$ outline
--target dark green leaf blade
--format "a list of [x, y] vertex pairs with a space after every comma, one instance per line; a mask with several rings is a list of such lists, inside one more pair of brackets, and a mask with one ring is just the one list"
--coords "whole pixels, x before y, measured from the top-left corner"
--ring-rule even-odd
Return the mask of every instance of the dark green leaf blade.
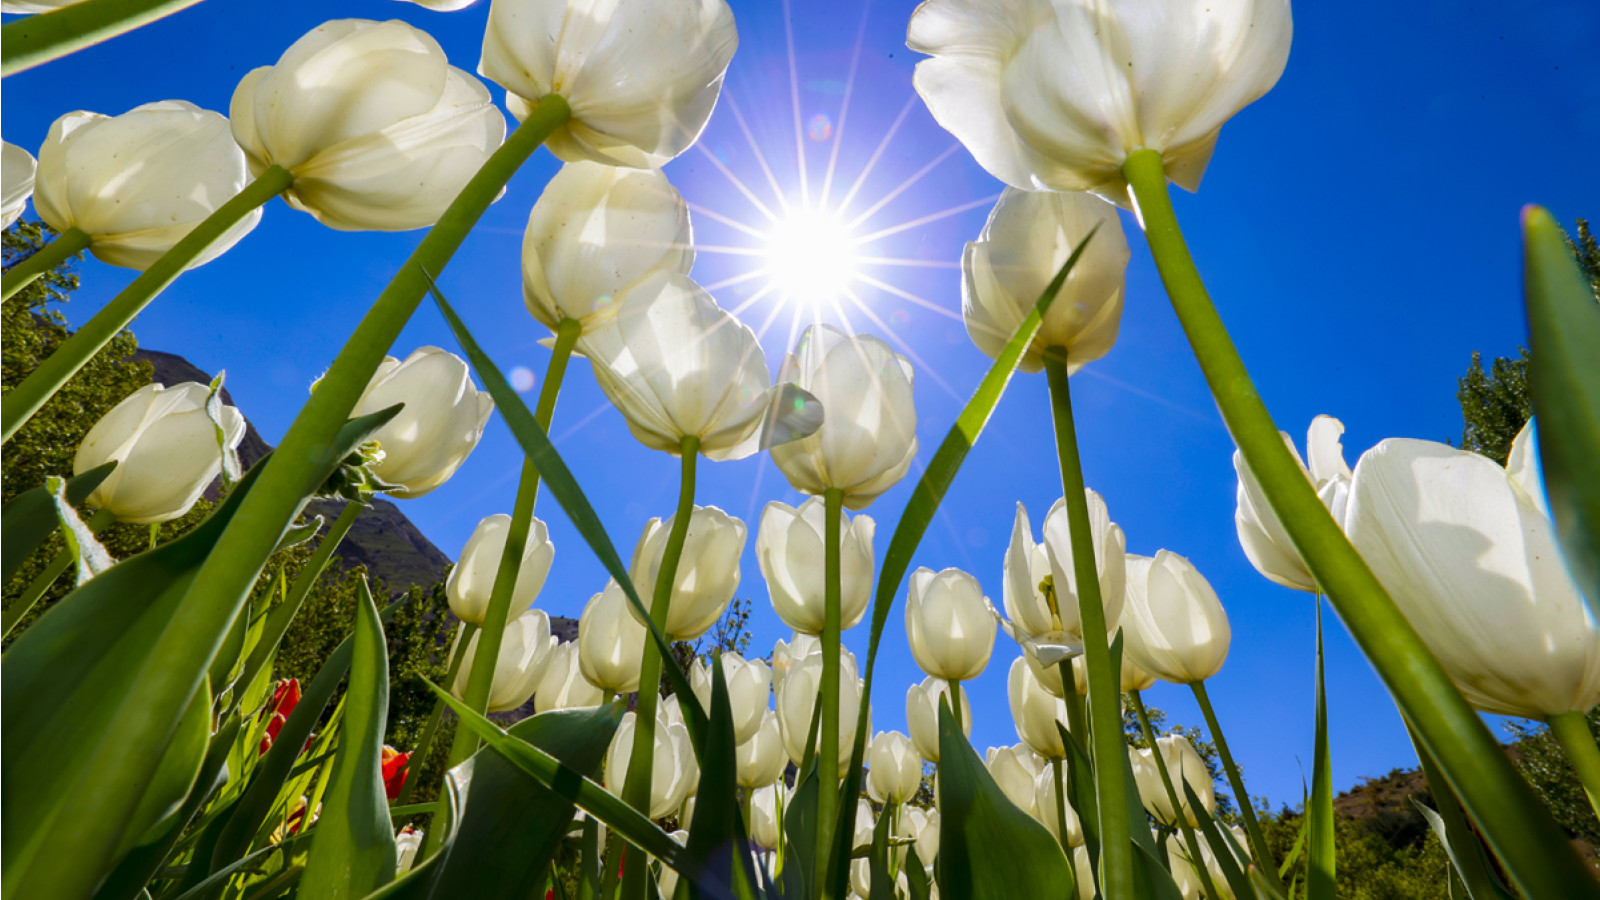
[[[1336, 893], [1334, 807], [1326, 703], [1322, 622], [1322, 597], [1317, 595], [1314, 713], [1315, 724], [1312, 787], [1307, 814], [1308, 823], [1307, 900], [1334, 900]], [[1248, 798], [1240, 798], [1240, 802], [1248, 802]]]
[[694, 816], [687, 843], [688, 854], [701, 869], [702, 876], [690, 884], [691, 896], [753, 896], [755, 877], [750, 865], [751, 857], [740, 812], [737, 781], [737, 750], [730, 702], [721, 659], [719, 654], [712, 664], [712, 696], [709, 724], [699, 756], [701, 771]]
[[[8, 582], [39, 547], [45, 543], [58, 527], [53, 498], [43, 485], [15, 496], [0, 512], [0, 583]], [[68, 479], [66, 483], [66, 500], [74, 506], [82, 505], [86, 499], [114, 469], [118, 463], [112, 461]]]

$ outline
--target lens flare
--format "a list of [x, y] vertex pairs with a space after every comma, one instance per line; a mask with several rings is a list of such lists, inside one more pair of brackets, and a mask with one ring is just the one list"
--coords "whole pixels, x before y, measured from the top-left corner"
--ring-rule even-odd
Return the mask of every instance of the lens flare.
[[785, 297], [810, 306], [836, 304], [856, 273], [857, 263], [855, 245], [844, 222], [836, 215], [817, 210], [797, 210], [777, 222], [767, 234], [764, 255], [771, 282]]

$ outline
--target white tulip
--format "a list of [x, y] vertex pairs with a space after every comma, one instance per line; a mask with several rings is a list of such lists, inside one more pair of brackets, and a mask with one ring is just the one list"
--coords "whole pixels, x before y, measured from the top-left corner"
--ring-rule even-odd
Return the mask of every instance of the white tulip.
[[[1000, 625], [1044, 667], [1082, 653], [1083, 635], [1079, 612], [1079, 595], [1071, 542], [1071, 528], [1064, 499], [1057, 501], [1046, 516], [1042, 543], [1034, 544], [1026, 509], [1018, 503], [1011, 540], [1004, 561], [1004, 604], [1009, 620]], [[1108, 629], [1113, 631], [1121, 616], [1125, 590], [1125, 538], [1120, 527], [1110, 521], [1106, 504], [1099, 494], [1086, 488], [1089, 522], [1101, 600]]]
[[[507, 712], [521, 707], [534, 695], [552, 658], [552, 651], [558, 642], [550, 633], [548, 616], [541, 610], [531, 609], [507, 622], [494, 669], [488, 708], [489, 712]], [[474, 633], [464, 654], [452, 692], [459, 698], [464, 696], [473, 666], [482, 631]]]
[[[675, 869], [660, 863], [657, 879], [657, 895], [664, 900], [674, 897], [679, 879], [679, 874]], [[669, 837], [681, 847], [686, 847], [689, 839], [689, 831], [685, 828], [681, 828], [671, 833]]]
[[788, 385], [772, 385], [762, 349], [753, 331], [718, 306], [708, 293], [686, 275], [660, 268], [646, 275], [618, 298], [615, 315], [582, 337], [578, 348], [592, 360], [595, 378], [608, 398], [623, 415], [631, 433], [647, 447], [679, 456], [684, 437], [696, 437], [698, 452], [713, 460], [739, 459], [772, 445], [813, 433], [821, 422], [822, 410], [814, 399]]
[[20, 217], [34, 189], [37, 165], [36, 160], [27, 150], [8, 142], [0, 142], [0, 184], [0, 188], [3, 192], [3, 199], [0, 203], [0, 228], [7, 228]]
[[411, 869], [423, 842], [424, 831], [407, 826], [396, 836], [397, 866], [397, 875], [406, 873]]
[[372, 435], [383, 451], [383, 459], [371, 468], [375, 476], [399, 487], [388, 492], [396, 498], [417, 498], [446, 483], [476, 446], [495, 405], [487, 392], [476, 389], [465, 361], [437, 347], [426, 346], [416, 350], [402, 362], [387, 356], [377, 369], [353, 411], [352, 418], [374, 413], [399, 403], [404, 405], [397, 415]]
[[[822, 678], [823, 652], [819, 650], [792, 664], [776, 693], [776, 712], [784, 747], [791, 761], [799, 766], [803, 761], [814, 710], [819, 710], [818, 701]], [[839, 713], [839, 777], [844, 777], [849, 767], [864, 688], [858, 674], [856, 659], [848, 650], [840, 647]], [[821, 734], [819, 725], [817, 740], [820, 746]], [[870, 730], [870, 707], [867, 724]]]
[[[1316, 582], [1267, 500], [1265, 493], [1245, 462], [1241, 452], [1236, 450], [1232, 459], [1238, 478], [1236, 523], [1239, 539], [1248, 559], [1259, 572], [1270, 580], [1283, 586], [1308, 592], [1318, 592]], [[1341, 439], [1345, 427], [1340, 420], [1320, 414], [1312, 422], [1308, 431], [1306, 446], [1309, 468], [1302, 462], [1300, 467], [1337, 523], [1343, 522], [1352, 474], [1344, 460]], [[1298, 463], [1302, 459], [1287, 433], [1279, 433]]]
[[[1208, 814], [1214, 813], [1216, 806], [1212, 779], [1204, 761], [1187, 739], [1181, 735], [1173, 735], [1155, 740], [1179, 800], [1179, 807], [1187, 824], [1192, 827], [1199, 827], [1199, 822], [1193, 811], [1184, 786], [1195, 794]], [[1151, 749], [1131, 749], [1130, 761], [1141, 800], [1147, 811], [1161, 823], [1172, 827], [1177, 821]]]
[[936, 679], [969, 680], [981, 674], [991, 655], [996, 629], [996, 615], [976, 579], [964, 572], [950, 567], [937, 573], [923, 566], [911, 575], [906, 611], [907, 639], [914, 658], [924, 672]]
[[777, 850], [782, 834], [782, 817], [787, 801], [788, 788], [780, 781], [775, 781], [755, 790], [751, 797], [750, 839], [759, 846], [768, 850]]
[[477, 0], [406, 0], [422, 7], [437, 12], [452, 12], [467, 8], [477, 2]]
[[1512, 442], [1506, 465], [1508, 476], [1521, 489], [1546, 517], [1551, 517], [1544, 486], [1535, 419], [1530, 419], [1519, 431]]
[[[1072, 861], [1077, 889], [1076, 900], [1094, 900], [1097, 896], [1094, 878], [1096, 872], [1086, 844], [1073, 847], [1072, 854]], [[1185, 900], [1192, 900], [1186, 896]]]
[[602, 689], [589, 682], [582, 673], [580, 665], [580, 653], [576, 642], [557, 643], [552, 649], [544, 672], [537, 686], [534, 699], [536, 713], [562, 709], [589, 708], [600, 705], [605, 698]]
[[[650, 790], [649, 819], [663, 818], [677, 811], [694, 789], [698, 773], [687, 728], [681, 721], [673, 721], [662, 712], [658, 712], [654, 741]], [[615, 795], [621, 796], [634, 741], [635, 713], [631, 711], [625, 714], [613, 737], [604, 766], [605, 787]]]
[[647, 629], [625, 610], [631, 605], [616, 580], [608, 580], [603, 591], [591, 597], [580, 615], [576, 645], [580, 669], [585, 679], [592, 684], [615, 693], [629, 693], [638, 690], [643, 649], [647, 639]]
[[787, 642], [781, 639], [775, 642], [771, 660], [774, 691], [780, 686], [783, 679], [792, 666], [812, 653], [820, 652], [821, 640], [817, 635], [796, 631]]
[[866, 759], [868, 767], [866, 785], [869, 795], [878, 803], [903, 803], [917, 793], [921, 783], [922, 759], [915, 751], [908, 736], [897, 732], [880, 732], [872, 738], [867, 750]]
[[432, 226], [502, 141], [506, 124], [481, 81], [450, 65], [443, 50], [430, 35], [404, 22], [339, 19], [318, 26], [291, 45], [275, 64], [247, 72], [234, 92], [230, 113], [234, 136], [256, 174], [276, 164], [295, 176], [284, 200], [333, 229], [399, 231]]
[[[119, 463], [86, 500], [88, 507], [109, 511], [124, 523], [149, 524], [171, 521], [187, 513], [222, 470], [224, 450], [219, 446], [216, 425], [205, 409], [210, 387], [189, 381], [167, 388], [160, 384], [147, 384], [120, 402], [93, 425], [77, 449], [73, 466], [75, 476], [113, 460]], [[219, 407], [228, 452], [232, 452], [244, 438], [246, 426], [243, 416], [232, 405]]]
[[[1124, 651], [1121, 662], [1120, 685], [1120, 692], [1143, 691], [1153, 686], [1157, 680], [1155, 676], [1135, 664], [1125, 650], [1129, 639], [1125, 636], [1130, 633], [1129, 618], [1125, 613], [1121, 627], [1125, 638]], [[1071, 664], [1075, 690], [1078, 695], [1088, 696], [1087, 668], [1085, 658], [1081, 656], [1072, 659]], [[1060, 685], [1059, 670], [1052, 666], [1056, 679], [1054, 683], [1047, 682], [1041, 677], [1041, 681], [1053, 694]], [[1040, 670], [1035, 667], [1034, 672], [1037, 677], [1041, 675]]]
[[1027, 664], [1021, 657], [1012, 662], [1008, 677], [1008, 699], [1018, 737], [1035, 752], [1048, 759], [1065, 759], [1067, 749], [1056, 729], [1057, 722], [1064, 729], [1068, 724], [1068, 713], [1064, 701], [1048, 692], [1035, 677]]
[[[669, 640], [694, 640], [710, 629], [722, 615], [739, 584], [739, 562], [747, 535], [745, 523], [715, 507], [694, 506], [673, 583], [663, 629]], [[649, 606], [654, 595], [660, 567], [676, 515], [665, 519], [653, 518], [647, 523], [635, 548], [629, 574], [642, 600]], [[628, 603], [628, 611], [642, 626], [646, 622], [637, 609]]]
[[[736, 744], [742, 744], [752, 738], [761, 726], [766, 712], [772, 679], [771, 670], [765, 661], [757, 659], [746, 660], [736, 652], [726, 651], [721, 654], [724, 679], [727, 687], [733, 719]], [[703, 708], [709, 712], [712, 708], [713, 688], [712, 672], [706, 660], [698, 657], [689, 670], [691, 688]]]
[[[824, 500], [813, 496], [796, 508], [779, 501], [769, 502], [762, 512], [756, 543], [757, 559], [778, 616], [790, 627], [806, 634], [820, 634], [824, 627], [826, 586], [824, 582], [826, 518]], [[847, 630], [859, 624], [870, 601], [874, 578], [874, 520], [862, 513], [853, 518], [840, 511], [840, 629]]]
[[763, 710], [760, 723], [754, 734], [736, 747], [737, 769], [737, 779], [740, 785], [748, 790], [769, 785], [781, 778], [789, 761], [784, 748], [777, 714], [770, 710]]
[[917, 807], [906, 807], [903, 813], [915, 840], [915, 849], [919, 862], [926, 867], [932, 865], [937, 856], [940, 840], [941, 817], [937, 808], [924, 809]]
[[[911, 739], [922, 758], [937, 764], [940, 760], [939, 707], [949, 701], [949, 683], [929, 676], [919, 684], [913, 685], [908, 689], [906, 701], [906, 716]], [[958, 693], [960, 704], [960, 723], [963, 737], [971, 735], [972, 712], [966, 691], [963, 686]]]
[[507, 107], [519, 120], [527, 117], [541, 97], [553, 93], [564, 97], [571, 109], [571, 119], [546, 139], [545, 145], [563, 161], [586, 160], [633, 167], [657, 167], [685, 151], [698, 137], [714, 107], [726, 69], [739, 42], [732, 14], [724, 0], [615, 0], [602, 4], [565, 0], [494, 0], [490, 9], [479, 72], [508, 90]]
[[1481, 455], [1432, 442], [1389, 438], [1362, 455], [1356, 467], [1345, 525], [1352, 543], [1470, 704], [1486, 713], [1543, 719], [1568, 712], [1585, 713], [1600, 702], [1600, 629], [1564, 563], [1554, 525], [1513, 474]]
[[[483, 519], [473, 531], [446, 581], [445, 588], [451, 611], [462, 621], [481, 626], [485, 620], [511, 524], [510, 515], [496, 514]], [[532, 518], [506, 621], [513, 620], [532, 606], [542, 589], [553, 561], [554, 551], [545, 522]]]
[[565, 318], [578, 319], [587, 333], [615, 315], [618, 298], [647, 275], [660, 270], [687, 276], [695, 259], [688, 205], [660, 170], [624, 168], [579, 160], [566, 165], [546, 184], [530, 215], [522, 248], [523, 294], [527, 308], [537, 321], [554, 331]]
[[[1064, 817], [1066, 829], [1066, 842], [1069, 847], [1084, 845], [1085, 839], [1081, 821], [1070, 801], [1064, 801], [1062, 805], [1063, 816], [1058, 816], [1055, 771], [1053, 767], [1047, 765], [1041, 768], [1034, 780], [1035, 800], [1035, 816], [1057, 840], [1061, 841], [1060, 826]], [[1065, 781], [1066, 774], [1063, 766], [1062, 776]]]
[[1030, 191], [1007, 188], [990, 214], [978, 241], [967, 243], [963, 256], [963, 312], [968, 334], [983, 353], [997, 359], [1017, 327], [1023, 322], [1077, 246], [1093, 231], [1093, 237], [1067, 277], [1018, 365], [1023, 372], [1037, 372], [1043, 368], [1045, 351], [1053, 347], [1065, 352], [1068, 374], [1107, 354], [1117, 339], [1123, 305], [1125, 272], [1131, 254], [1115, 207], [1089, 194]]
[[1221, 129], [1228, 119], [1272, 88], [1286, 65], [1292, 31], [1289, 0], [1236, 0], [1175, 4], [1157, 0], [1016, 0], [1005, 5], [978, 0], [927, 0], [913, 13], [906, 38], [911, 50], [933, 56], [917, 65], [913, 83], [937, 121], [957, 137], [985, 170], [1015, 188], [1094, 191], [1126, 205], [1121, 165], [1132, 152], [1145, 148], [1159, 152], [1172, 180], [1190, 191], [1197, 189]]
[[878, 338], [864, 335], [846, 335], [826, 325], [812, 325], [804, 332], [794, 352], [787, 357], [778, 378], [808, 392], [820, 401], [826, 414], [822, 426], [807, 438], [771, 448], [773, 461], [796, 490], [820, 496], [829, 488], [843, 490], [845, 508], [862, 509], [905, 476], [917, 452], [916, 413], [913, 401], [911, 364]]
[[25, 15], [49, 12], [79, 3], [85, 0], [3, 0], [0, 4], [0, 12], [7, 14], [20, 14]]
[[[86, 111], [69, 112], [54, 121], [39, 152], [34, 202], [38, 217], [60, 232], [76, 227], [90, 236], [90, 251], [103, 262], [138, 270], [146, 269], [251, 180], [244, 155], [231, 139], [227, 117], [182, 101], [163, 101], [143, 105], [114, 118]], [[262, 216], [259, 208], [245, 215], [191, 263], [191, 268], [218, 257], [253, 229]]]
[[1188, 559], [1161, 549], [1153, 559], [1131, 554], [1126, 556], [1127, 587], [1124, 614], [1124, 658], [1160, 679], [1180, 684], [1202, 681], [1219, 672], [1230, 647], [1231, 631], [1227, 616], [1213, 588]]
[[985, 755], [985, 764], [990, 775], [1012, 803], [1029, 815], [1037, 817], [1036, 787], [1035, 783], [1040, 773], [1048, 768], [1044, 759], [1026, 745], [1021, 743], [1007, 747], [989, 747]]

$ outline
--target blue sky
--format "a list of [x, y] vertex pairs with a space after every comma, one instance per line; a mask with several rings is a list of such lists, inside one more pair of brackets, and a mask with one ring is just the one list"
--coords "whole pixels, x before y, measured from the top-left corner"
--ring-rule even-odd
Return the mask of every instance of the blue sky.
[[[1349, 460], [1384, 437], [1459, 438], [1455, 385], [1473, 350], [1504, 356], [1526, 341], [1520, 300], [1517, 210], [1527, 201], [1547, 204], [1563, 222], [1600, 214], [1600, 81], [1592, 72], [1592, 48], [1600, 43], [1600, 7], [1584, 2], [1298, 4], [1290, 65], [1277, 88], [1227, 125], [1200, 192], [1175, 198], [1193, 253], [1271, 411], [1300, 444], [1314, 414], [1340, 416]], [[772, 211], [802, 198], [796, 145], [804, 148], [809, 196], [818, 201], [837, 144], [829, 195], [834, 206], [857, 183], [847, 215], [858, 238], [902, 226], [859, 252], [923, 263], [862, 268], [900, 293], [860, 283], [847, 322], [915, 354], [921, 459], [929, 457], [988, 364], [959, 324], [960, 247], [978, 234], [998, 185], [930, 117], [909, 84], [916, 58], [902, 43], [912, 3], [798, 2], [792, 10], [792, 69], [780, 2], [733, 2], [742, 40], [703, 142], [665, 169], [693, 205], [697, 241], [710, 246], [751, 246], [768, 221], [732, 182], [735, 178]], [[1273, 586], [1250, 568], [1235, 538], [1231, 444], [1165, 298], [1137, 227], [1124, 215], [1133, 251], [1121, 337], [1115, 349], [1072, 381], [1086, 474], [1126, 532], [1131, 553], [1168, 549], [1191, 558], [1220, 593], [1235, 631], [1232, 654], [1210, 689], [1253, 794], [1295, 804], [1311, 758], [1312, 605], [1307, 596]], [[134, 325], [142, 344], [227, 372], [232, 395], [270, 442], [282, 436], [310, 385], [421, 235], [336, 233], [275, 201], [254, 233], [218, 261], [182, 277]], [[183, 99], [224, 112], [236, 81], [330, 15], [405, 19], [435, 34], [458, 67], [476, 69], [487, 4], [445, 15], [390, 0], [273, 3], [271, 14], [208, 2], [110, 43], [5, 81], [4, 137], [34, 150], [56, 116], [75, 108], [114, 114], [150, 100]], [[1043, 376], [1016, 379], [921, 546], [916, 564], [969, 569], [999, 603], [1001, 560], [1018, 500], [1037, 523], [1059, 491]], [[439, 282], [504, 369], [544, 370], [543, 332], [521, 307], [519, 253], [527, 211], [558, 163], [541, 152], [486, 216]], [[677, 461], [638, 446], [580, 363], [570, 373], [551, 432], [625, 555], [648, 517], [671, 512]], [[1336, 620], [1329, 620], [1328, 667], [1334, 781], [1340, 788], [1415, 760], [1387, 694]], [[482, 516], [511, 510], [520, 456], [498, 419], [452, 483], [402, 508], [452, 558]], [[751, 525], [741, 595], [755, 599], [754, 653], [788, 633], [770, 610], [753, 554], [753, 530], [765, 501], [800, 502], [766, 458], [701, 466], [699, 502], [721, 506]], [[702, 251], [694, 276], [758, 330], [775, 371], [797, 317], [756, 279], [727, 283], [752, 266], [749, 255]], [[540, 507], [558, 551], [540, 607], [574, 617], [606, 576], [549, 500]], [[976, 746], [1014, 743], [1004, 678], [1015, 649], [1001, 634], [989, 670], [973, 684]], [[903, 689], [922, 677], [906, 650], [898, 606], [886, 631], [873, 728], [904, 730]], [[81, 323], [132, 278], [132, 273], [89, 261], [68, 318]], [[399, 356], [423, 344], [455, 348], [438, 314], [425, 305], [394, 347]], [[913, 484], [910, 479], [874, 504], [880, 557]], [[1185, 724], [1201, 721], [1187, 690], [1158, 685], [1145, 698]], [[868, 629], [859, 627], [845, 641], [864, 653]]]

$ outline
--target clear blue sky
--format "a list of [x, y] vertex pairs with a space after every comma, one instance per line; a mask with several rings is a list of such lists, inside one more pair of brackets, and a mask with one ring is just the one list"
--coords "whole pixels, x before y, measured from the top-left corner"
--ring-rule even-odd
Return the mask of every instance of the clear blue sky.
[[[1200, 194], [1176, 199], [1194, 254], [1272, 412], [1299, 444], [1315, 413], [1344, 419], [1349, 460], [1384, 437], [1459, 438], [1455, 385], [1473, 350], [1510, 355], [1526, 338], [1519, 291], [1518, 208], [1544, 202], [1563, 221], [1600, 214], [1600, 82], [1592, 68], [1600, 11], [1593, 2], [1383, 3], [1299, 3], [1289, 68], [1276, 89], [1227, 125]], [[1211, 690], [1253, 793], [1297, 803], [1311, 754], [1312, 605], [1306, 596], [1273, 586], [1252, 570], [1235, 540], [1231, 444], [1167, 303], [1133, 220], [1124, 217], [1133, 251], [1121, 338], [1112, 353], [1073, 380], [1086, 473], [1139, 554], [1166, 548], [1190, 557], [1219, 591], [1234, 626], [1234, 650]], [[811, 196], [818, 197], [838, 137], [832, 200], [849, 190], [902, 111], [905, 117], [851, 202], [849, 219], [867, 211], [926, 166], [926, 174], [859, 224], [858, 236], [967, 206], [877, 240], [862, 253], [928, 262], [927, 266], [867, 266], [866, 273], [926, 303], [858, 285], [868, 311], [848, 310], [851, 324], [915, 351], [922, 459], [927, 459], [988, 364], [959, 324], [959, 257], [1000, 188], [915, 101], [903, 29], [914, 4], [816, 1], [794, 4], [795, 82]], [[336, 233], [275, 201], [258, 229], [225, 257], [181, 278], [135, 324], [142, 345], [183, 354], [206, 370], [227, 369], [233, 396], [270, 442], [280, 438], [314, 379], [421, 235]], [[74, 108], [116, 114], [143, 102], [179, 98], [225, 112], [236, 81], [330, 15], [406, 19], [435, 34], [458, 67], [476, 69], [487, 4], [445, 15], [390, 0], [240, 4], [213, 0], [121, 39], [5, 81], [4, 138], [34, 150], [55, 117]], [[713, 156], [770, 208], [776, 204], [755, 147], [790, 200], [800, 195], [785, 18], [777, 1], [733, 2], [742, 41], [704, 140], [666, 170], [696, 209], [696, 239], [712, 246], [751, 245], [752, 238], [708, 213], [763, 229], [763, 217], [711, 160]], [[999, 603], [1001, 560], [1018, 499], [1039, 519], [1059, 492], [1042, 376], [1017, 378], [923, 543], [916, 564], [967, 568]], [[571, 372], [551, 431], [625, 555], [648, 516], [669, 514], [676, 491], [676, 461], [637, 446], [580, 363]], [[521, 307], [519, 253], [527, 212], [557, 162], [541, 152], [487, 215], [440, 282], [503, 368], [544, 369], [543, 331]], [[1336, 621], [1329, 624], [1328, 667], [1335, 785], [1415, 763], [1400, 722], [1378, 680]], [[481, 516], [511, 510], [519, 455], [497, 420], [452, 483], [402, 508], [452, 558]], [[727, 508], [753, 528], [766, 500], [800, 501], [765, 458], [701, 466], [700, 502]], [[558, 550], [540, 607], [574, 617], [605, 576], [556, 506], [541, 504]], [[1004, 678], [1015, 649], [1001, 634], [989, 670], [974, 684], [976, 745], [1014, 743]], [[887, 629], [873, 727], [904, 729], [904, 688], [921, 677], [907, 651], [898, 606]], [[91, 261], [68, 317], [81, 323], [133, 276]], [[794, 316], [768, 293], [740, 314], [754, 328], [773, 317], [762, 343], [775, 370]], [[787, 633], [771, 611], [752, 550], [745, 555], [743, 594], [756, 599], [755, 653]], [[426, 343], [455, 349], [438, 314], [425, 305], [397, 343], [398, 356]], [[703, 252], [693, 274], [710, 286], [749, 269], [750, 256]], [[874, 504], [880, 557], [911, 487], [910, 479]], [[1201, 720], [1186, 690], [1158, 685], [1146, 698], [1186, 724]], [[759, 278], [714, 291], [728, 309], [757, 293]], [[845, 638], [864, 653], [865, 626]]]

